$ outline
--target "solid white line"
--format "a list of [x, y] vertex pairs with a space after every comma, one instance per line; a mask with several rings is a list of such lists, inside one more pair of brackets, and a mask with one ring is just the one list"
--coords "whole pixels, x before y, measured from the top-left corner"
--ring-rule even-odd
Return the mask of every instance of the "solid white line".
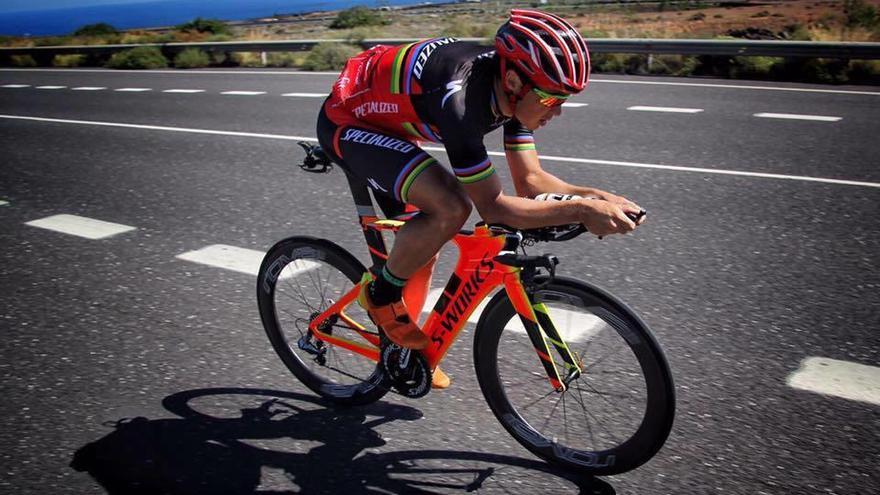
[[837, 397], [880, 405], [880, 367], [872, 366], [851, 362], [820, 357], [809, 357], [802, 361], [799, 369], [787, 377], [787, 384], [794, 388]]
[[167, 93], [182, 93], [186, 94], [199, 93], [203, 92], [206, 90], [198, 89], [168, 89], [170, 90], [165, 90], [162, 92]]
[[116, 89], [113, 91], [124, 92], [143, 92], [152, 91], [152, 88], [118, 88], [120, 89]]
[[588, 106], [588, 104], [587, 103], [567, 102], [562, 104], [563, 107], [577, 108], [582, 107]]
[[34, 89], [54, 90], [59, 89], [63, 89], [67, 87], [68, 86], [38, 86]]
[[70, 89], [80, 91], [95, 91], [108, 89], [105, 87], [75, 87]]
[[324, 98], [330, 95], [327, 93], [286, 93], [281, 96], [290, 97], [296, 97], [317, 98]]
[[64, 214], [60, 214], [28, 222], [25, 223], [27, 225], [46, 229], [91, 239], [103, 239], [124, 232], [135, 230], [135, 227], [108, 222], [75, 215]]
[[[547, 155], [541, 155], [541, 160], [602, 165], [624, 167], [654, 169], [671, 171], [692, 172], [708, 174], [729, 175], [762, 178], [781, 179], [876, 188], [880, 188], [880, 183], [811, 177], [729, 170], [628, 162], [578, 158]], [[316, 138], [309, 137], [212, 130], [105, 122], [59, 119], [38, 117], [7, 115], [0, 115], [0, 118], [19, 120], [88, 125], [142, 129], [203, 134], [249, 137], [281, 140], [317, 142]], [[445, 148], [439, 147], [423, 147], [428, 151], [446, 152]], [[492, 156], [505, 156], [504, 152], [489, 150], [488, 154]]]
[[7, 84], [0, 86], [0, 87], [5, 88], [23, 88], [30, 87], [30, 85], [24, 84]]
[[703, 109], [688, 108], [670, 107], [637, 106], [632, 106], [627, 108], [627, 110], [634, 111], [662, 112], [677, 113], [685, 113], [692, 114], [696, 113], [703, 112]]
[[[197, 250], [186, 252], [175, 257], [179, 259], [243, 273], [256, 276], [266, 252], [220, 244], [216, 244]], [[284, 279], [294, 277], [319, 266], [317, 263], [305, 260], [295, 260], [294, 262], [286, 266], [279, 278]]]
[[731, 89], [760, 90], [781, 91], [844, 94], [861, 95], [880, 96], [880, 92], [859, 91], [804, 88], [778, 87], [766, 86], [739, 85], [727, 84], [693, 83], [675, 82], [643, 81], [613, 80], [609, 79], [591, 79], [590, 83], [640, 84], [645, 85], [679, 86], [688, 87], [697, 87]]
[[102, 126], [165, 131], [203, 134], [260, 138], [282, 140], [318, 142], [316, 138], [296, 136], [229, 131], [199, 129], [133, 124], [107, 122], [61, 119], [21, 116], [5, 115], [0, 115], [0, 118], [70, 124]]
[[247, 96], [262, 95], [267, 93], [263, 91], [224, 91], [226, 92], [221, 92], [221, 94], [226, 95], [240, 95]]
[[777, 113], [758, 113], [752, 115], [761, 118], [789, 119], [796, 120], [820, 121], [831, 122], [842, 120], [842, 117], [810, 115], [793, 114]]

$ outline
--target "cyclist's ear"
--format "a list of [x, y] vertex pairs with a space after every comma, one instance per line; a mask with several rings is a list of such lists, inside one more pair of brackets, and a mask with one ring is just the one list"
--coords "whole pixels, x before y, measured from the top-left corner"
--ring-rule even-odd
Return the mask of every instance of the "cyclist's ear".
[[519, 75], [515, 70], [509, 69], [504, 75], [504, 84], [507, 90], [514, 94], [519, 94], [523, 86], [523, 82]]

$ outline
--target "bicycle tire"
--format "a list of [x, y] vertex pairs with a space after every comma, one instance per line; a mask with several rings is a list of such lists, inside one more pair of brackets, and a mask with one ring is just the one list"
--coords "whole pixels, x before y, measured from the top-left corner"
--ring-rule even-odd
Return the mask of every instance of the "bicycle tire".
[[[333, 303], [327, 295], [341, 296], [359, 282], [366, 269], [350, 252], [327, 240], [298, 235], [276, 243], [265, 255], [258, 274], [257, 295], [259, 310], [264, 329], [275, 351], [287, 367], [306, 387], [334, 404], [348, 406], [368, 404], [377, 401], [388, 392], [383, 373], [378, 364], [362, 356], [330, 344], [317, 341], [308, 331], [308, 322], [303, 315], [309, 313], [309, 319]], [[296, 333], [289, 331], [291, 325], [283, 325], [279, 318], [279, 281], [284, 279], [281, 289], [297, 290], [292, 301], [284, 301], [285, 308], [299, 302], [303, 304], [293, 312], [283, 308], [284, 320], [293, 320]], [[368, 377], [350, 376], [339, 372], [340, 368], [331, 365], [328, 369], [326, 361], [329, 353], [339, 366], [347, 355], [362, 374], [371, 371]], [[298, 345], [300, 338], [306, 338], [324, 352], [325, 363], [319, 362], [317, 355], [304, 350]], [[312, 283], [312, 288], [321, 293], [316, 304], [311, 304], [307, 291], [300, 286], [300, 280], [304, 284]], [[336, 378], [328, 379], [318, 372], [323, 369]], [[362, 318], [357, 319], [362, 323], [370, 323], [365, 311]], [[331, 274], [322, 282], [324, 266]], [[360, 307], [355, 304], [349, 307], [351, 311], [360, 311]], [[334, 270], [343, 276], [331, 278]], [[334, 332], [335, 325], [323, 331]], [[284, 272], [293, 263], [292, 271]]]
[[[521, 393], [509, 380], [516, 377], [507, 371], [518, 364], [503, 365], [505, 356], [499, 352], [499, 346], [520, 338], [514, 328], [520, 320], [504, 290], [495, 295], [484, 311], [475, 330], [474, 360], [478, 382], [492, 412], [510, 434], [529, 451], [552, 464], [587, 475], [613, 475], [632, 470], [648, 461], [661, 449], [671, 431], [675, 412], [674, 384], [668, 364], [662, 350], [648, 328], [635, 313], [609, 293], [584, 282], [557, 276], [552, 282], [532, 294], [535, 300], [547, 304], [551, 319], [556, 314], [576, 323], [578, 332], [587, 325], [579, 310], [595, 316], [589, 332], [582, 332], [581, 336], [590, 334], [584, 353], [583, 374], [571, 382], [565, 393], [554, 392], [531, 344], [521, 351], [533, 370], [531, 376], [515, 374], [533, 382], [538, 390], [559, 396], [551, 414], [562, 404], [566, 442], [571, 438], [581, 443], [588, 436], [597, 443], [609, 443], [608, 447], [580, 446], [574, 447], [560, 442], [555, 435], [547, 436], [529, 423], [527, 409], [538, 403], [525, 406], [513, 403]], [[622, 443], [613, 433], [615, 428], [625, 428], [613, 422], [605, 433], [590, 426], [600, 408], [617, 409], [623, 423], [633, 422], [632, 433], [621, 435]], [[576, 392], [580, 397], [572, 396], [573, 405], [582, 407], [585, 426], [578, 423], [574, 425], [584, 432], [569, 437], [565, 394]], [[603, 359], [610, 365], [619, 365], [630, 353], [636, 359], [640, 377], [618, 370], [601, 373], [590, 366], [603, 365]], [[598, 379], [610, 381], [628, 381], [626, 393], [600, 391]], [[616, 334], [630, 352], [610, 351], [611, 346], [598, 341], [605, 331], [612, 343]], [[644, 405], [638, 405], [632, 386], [644, 380]], [[546, 428], [552, 418], [539, 413], [539, 418]], [[632, 399], [635, 405], [627, 410], [621, 399]], [[597, 398], [591, 401], [584, 399], [584, 391], [596, 394]], [[631, 418], [637, 410], [643, 408], [640, 418]], [[569, 342], [569, 346], [576, 353], [578, 344]], [[605, 396], [620, 395], [613, 403]], [[608, 352], [607, 357], [593, 357], [601, 352]], [[522, 339], [528, 342], [523, 329]], [[575, 309], [556, 309], [570, 306]], [[574, 316], [563, 313], [570, 310]], [[539, 278], [536, 282], [547, 282]]]

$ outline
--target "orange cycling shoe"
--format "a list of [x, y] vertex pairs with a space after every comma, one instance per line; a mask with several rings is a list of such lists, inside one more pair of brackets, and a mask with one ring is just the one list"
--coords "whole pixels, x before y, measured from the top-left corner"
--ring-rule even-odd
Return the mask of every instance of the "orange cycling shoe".
[[392, 342], [405, 348], [417, 350], [424, 350], [431, 341], [409, 317], [406, 306], [402, 300], [397, 301], [387, 305], [379, 306], [373, 305], [367, 293], [368, 284], [363, 283], [358, 298], [358, 303], [366, 310], [373, 321], [385, 334]]

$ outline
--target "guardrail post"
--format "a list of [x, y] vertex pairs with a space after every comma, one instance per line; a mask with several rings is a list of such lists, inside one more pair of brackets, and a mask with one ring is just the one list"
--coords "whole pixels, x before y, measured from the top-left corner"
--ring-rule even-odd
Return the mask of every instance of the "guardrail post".
[[260, 53], [261, 63], [263, 66], [267, 66], [268, 62], [267, 61], [267, 52], [265, 51], [261, 51]]

